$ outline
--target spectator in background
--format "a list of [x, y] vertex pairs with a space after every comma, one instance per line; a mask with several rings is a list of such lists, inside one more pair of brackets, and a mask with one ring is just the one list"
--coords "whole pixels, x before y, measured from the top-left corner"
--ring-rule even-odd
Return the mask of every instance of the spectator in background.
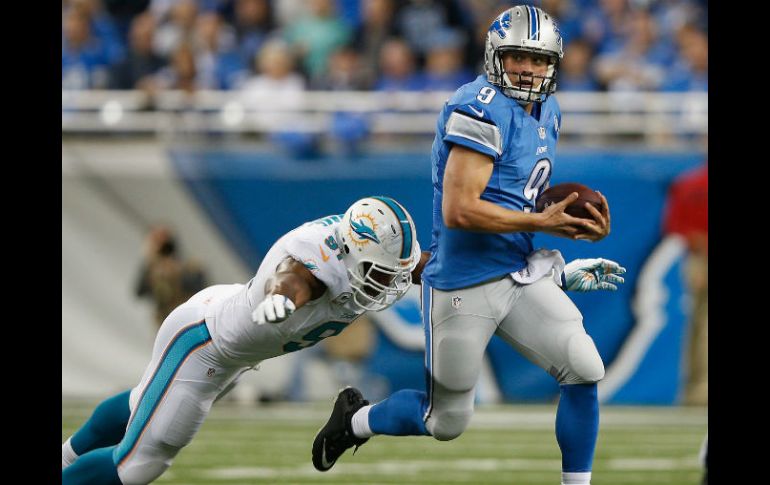
[[195, 52], [190, 44], [185, 43], [178, 46], [171, 56], [170, 64], [159, 71], [154, 80], [151, 90], [159, 89], [166, 90], [182, 90], [191, 95], [200, 88], [199, 83], [197, 78], [198, 74], [195, 59]]
[[176, 239], [169, 228], [161, 224], [152, 228], [145, 239], [144, 256], [140, 269], [135, 292], [137, 297], [150, 298], [154, 304], [156, 311], [155, 315], [158, 328], [164, 320], [173, 309], [207, 286], [206, 276], [200, 264], [194, 260], [184, 260], [180, 255]]
[[565, 54], [559, 67], [558, 76], [558, 89], [565, 91], [596, 91], [601, 88], [593, 72], [591, 63], [593, 56], [593, 50], [590, 43], [580, 37], [567, 44], [565, 48]]
[[63, 13], [62, 30], [62, 89], [104, 89], [108, 86], [109, 70], [109, 56], [102, 43], [93, 36], [88, 16], [79, 8], [70, 8]]
[[623, 42], [628, 17], [630, 13], [628, 0], [600, 0], [584, 15], [581, 30], [583, 35], [592, 45], [597, 53], [601, 54], [609, 50], [617, 50]]
[[677, 36], [680, 56], [673, 68], [668, 71], [665, 81], [661, 87], [662, 91], [708, 91], [708, 36], [693, 26], [689, 26], [682, 29]]
[[414, 55], [408, 44], [403, 40], [396, 38], [390, 38], [382, 47], [379, 58], [381, 75], [375, 84], [375, 90], [382, 91], [411, 91], [422, 90], [424, 86], [424, 81], [423, 77], [419, 75], [416, 69]]
[[[432, 0], [407, 0], [403, 6], [397, 10], [395, 22], [401, 37], [406, 41], [413, 52], [418, 65], [422, 66], [432, 45], [428, 34], [448, 28], [459, 30], [465, 33], [462, 63], [471, 57], [465, 57], [469, 54], [465, 48], [469, 39], [473, 36], [473, 28], [472, 19], [464, 11], [457, 0], [440, 1]], [[473, 57], [475, 58], [478, 51], [473, 49]]]
[[573, 0], [542, 0], [538, 6], [552, 15], [557, 19], [560, 32], [565, 46], [569, 45], [572, 41], [582, 37], [583, 21], [583, 14]]
[[442, 29], [428, 36], [430, 40], [427, 54], [424, 75], [424, 90], [441, 90], [450, 91], [454, 90], [459, 86], [472, 81], [476, 77], [463, 63], [464, 33], [456, 30]]
[[695, 25], [701, 30], [705, 30], [706, 26], [704, 9], [698, 3], [691, 0], [655, 0], [650, 7], [650, 11], [655, 18], [660, 30], [660, 34], [667, 42], [676, 43], [676, 38], [681, 29], [691, 25]]
[[349, 41], [351, 33], [349, 27], [335, 15], [335, 6], [333, 0], [310, 0], [308, 9], [305, 16], [286, 26], [285, 38], [295, 51], [300, 59], [304, 73], [312, 80], [323, 75], [327, 71], [328, 58], [335, 50]]
[[129, 34], [131, 26], [136, 16], [146, 12], [150, 4], [150, 0], [103, 0], [104, 7], [112, 19], [119, 35], [124, 45], [128, 44]]
[[[373, 80], [370, 75], [370, 71], [362, 68], [362, 58], [352, 45], [348, 44], [334, 52], [330, 58], [327, 73], [313, 84], [313, 89], [336, 91], [360, 91], [367, 90], [372, 86]], [[340, 152], [345, 155], [355, 155], [359, 153], [360, 145], [370, 133], [369, 121], [365, 113], [346, 111], [338, 111], [333, 113], [330, 131], [331, 139], [337, 143]]]
[[298, 158], [314, 158], [318, 153], [318, 137], [302, 129], [306, 121], [292, 117], [290, 111], [300, 108], [304, 102], [302, 94], [306, 87], [306, 81], [295, 69], [295, 63], [293, 52], [286, 42], [276, 37], [264, 44], [256, 59], [258, 74], [246, 80], [241, 89], [240, 100], [249, 109], [266, 109], [265, 116], [258, 116], [259, 122], [271, 127], [270, 141]]
[[241, 83], [249, 74], [241, 61], [235, 46], [236, 39], [234, 29], [228, 25], [223, 23], [219, 13], [212, 11], [197, 16], [195, 37], [196, 45], [196, 65], [198, 69], [198, 79], [201, 89], [224, 90], [231, 89]]
[[125, 40], [121, 35], [112, 17], [103, 7], [101, 0], [69, 0], [70, 8], [79, 10], [88, 18], [92, 34], [103, 46], [109, 64], [114, 64], [122, 60], [125, 54]]
[[160, 22], [155, 34], [154, 45], [154, 50], [160, 55], [164, 57], [170, 57], [178, 48], [181, 44], [192, 44], [194, 41], [194, 34], [196, 21], [199, 9], [196, 0], [178, 0], [168, 8], [167, 15], [158, 16], [156, 13], [156, 19]]
[[664, 218], [664, 232], [667, 236], [678, 235], [684, 239], [688, 251], [686, 265], [687, 282], [692, 300], [684, 401], [688, 405], [707, 405], [708, 401], [708, 161], [703, 165], [678, 177], [670, 187]]
[[236, 34], [237, 46], [241, 60], [244, 66], [249, 66], [248, 72], [268, 35], [276, 28], [273, 16], [272, 6], [269, 0], [235, 0], [234, 11], [234, 25]]
[[361, 91], [369, 89], [373, 85], [373, 80], [368, 69], [362, 67], [364, 63], [362, 57], [355, 48], [353, 44], [347, 44], [334, 51], [330, 57], [327, 70], [324, 74], [311, 83], [312, 88], [318, 90], [345, 91]]
[[362, 64], [361, 69], [374, 79], [379, 75], [379, 58], [382, 47], [389, 38], [398, 34], [394, 24], [394, 14], [395, 8], [393, 0], [364, 0], [363, 5], [363, 11], [361, 24], [353, 36], [362, 58]]
[[126, 58], [111, 69], [110, 88], [123, 90], [144, 89], [152, 82], [152, 76], [158, 72], [166, 63], [165, 59], [154, 53], [152, 46], [155, 29], [155, 20], [151, 13], [145, 12], [133, 18], [129, 36], [129, 47]]
[[666, 67], [674, 61], [674, 53], [671, 47], [665, 43], [658, 41], [657, 28], [654, 18], [646, 10], [636, 10], [628, 18], [628, 35], [619, 47], [610, 49], [599, 55], [595, 61], [597, 75], [601, 83], [610, 91], [645, 91], [658, 89], [663, 82]]
[[257, 74], [246, 80], [241, 88], [243, 101], [247, 106], [256, 107], [266, 103], [277, 108], [298, 106], [301, 100], [296, 94], [303, 92], [306, 86], [305, 80], [295, 69], [295, 61], [291, 48], [283, 41], [276, 38], [264, 43], [255, 60]]

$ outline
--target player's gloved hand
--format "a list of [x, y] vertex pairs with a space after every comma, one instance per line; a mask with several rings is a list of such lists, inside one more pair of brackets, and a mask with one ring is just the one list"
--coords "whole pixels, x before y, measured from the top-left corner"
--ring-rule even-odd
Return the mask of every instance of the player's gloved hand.
[[257, 307], [252, 313], [251, 317], [253, 322], [259, 325], [266, 323], [278, 323], [285, 320], [293, 313], [296, 308], [293, 302], [285, 296], [278, 294], [273, 294], [267, 296]]
[[614, 261], [601, 258], [593, 258], [591, 259], [576, 259], [567, 264], [564, 269], [564, 276], [566, 284], [565, 290], [583, 292], [598, 290], [608, 290], [613, 291], [617, 290], [617, 284], [623, 284], [624, 278], [618, 275], [624, 274], [627, 270]]

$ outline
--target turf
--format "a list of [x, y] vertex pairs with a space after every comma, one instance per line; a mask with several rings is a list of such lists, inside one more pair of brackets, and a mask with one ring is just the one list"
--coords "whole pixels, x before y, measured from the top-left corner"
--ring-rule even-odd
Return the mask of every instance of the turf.
[[[191, 444], [181, 451], [170, 469], [154, 483], [163, 484], [306, 484], [315, 483], [338, 484], [558, 484], [560, 479], [560, 456], [554, 433], [555, 406], [509, 405], [478, 407], [468, 431], [451, 442], [439, 442], [427, 437], [375, 437], [353, 454], [348, 450], [330, 472], [320, 473], [312, 467], [310, 456], [311, 443], [316, 432], [326, 420], [331, 409], [330, 401], [325, 403], [253, 405], [247, 406], [226, 402], [218, 403]], [[594, 463], [592, 485], [699, 485], [702, 473], [698, 455], [707, 430], [707, 413], [705, 408], [603, 406], [599, 438]], [[96, 403], [64, 400], [62, 411], [62, 442], [86, 419]]]

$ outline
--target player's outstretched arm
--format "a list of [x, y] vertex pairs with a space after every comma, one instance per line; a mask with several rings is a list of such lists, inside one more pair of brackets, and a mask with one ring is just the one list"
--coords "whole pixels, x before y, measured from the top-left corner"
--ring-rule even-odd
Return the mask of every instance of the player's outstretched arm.
[[296, 310], [312, 299], [320, 297], [326, 289], [325, 285], [319, 280], [301, 263], [291, 258], [287, 258], [278, 265], [274, 275], [268, 278], [265, 287], [265, 298], [252, 313], [252, 319], [256, 324], [273, 323], [278, 323], [285, 320]]
[[621, 275], [625, 273], [626, 269], [621, 266], [616, 262], [602, 258], [593, 258], [589, 259], [577, 259], [572, 261], [565, 266], [564, 271], [565, 290], [583, 292], [599, 290], [606, 290], [613, 291], [617, 290], [617, 284], [624, 284], [624, 279]]
[[541, 213], [528, 213], [504, 208], [496, 204], [480, 199], [493, 171], [493, 161], [491, 157], [459, 145], [453, 145], [448, 158], [443, 180], [444, 194], [442, 204], [444, 222], [448, 228], [497, 233], [514, 232], [544, 232], [557, 236], [575, 239], [580, 234], [586, 234], [593, 221], [572, 217], [564, 212], [565, 208], [578, 197], [578, 193], [573, 193], [562, 201], [549, 207]]

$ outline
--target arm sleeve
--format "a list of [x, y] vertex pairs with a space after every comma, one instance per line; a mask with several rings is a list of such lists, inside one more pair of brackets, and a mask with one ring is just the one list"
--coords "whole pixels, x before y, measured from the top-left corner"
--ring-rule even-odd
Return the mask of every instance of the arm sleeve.
[[446, 120], [444, 141], [460, 145], [487, 155], [497, 161], [502, 152], [502, 137], [499, 127], [489, 117], [490, 107], [479, 107], [468, 105], [462, 105], [455, 108]]
[[288, 255], [300, 262], [319, 280], [325, 284], [334, 297], [345, 290], [345, 285], [348, 281], [345, 266], [337, 257], [338, 252], [330, 248], [324, 244], [325, 239], [333, 235], [332, 231], [325, 230], [319, 226], [311, 225], [296, 232], [294, 236], [287, 240], [285, 248]]

